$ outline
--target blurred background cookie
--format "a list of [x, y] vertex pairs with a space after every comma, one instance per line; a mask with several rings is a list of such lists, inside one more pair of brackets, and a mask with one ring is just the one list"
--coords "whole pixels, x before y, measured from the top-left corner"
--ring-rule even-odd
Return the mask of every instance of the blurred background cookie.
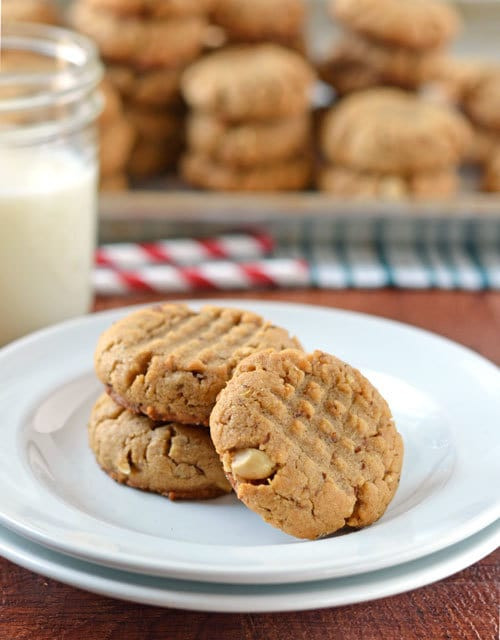
[[182, 177], [192, 185], [203, 188], [226, 190], [259, 191], [301, 189], [309, 184], [311, 172], [311, 99], [315, 76], [313, 69], [299, 54], [275, 44], [256, 44], [230, 47], [211, 54], [188, 68], [182, 78], [183, 96], [192, 111], [188, 119], [187, 136], [188, 152], [181, 165]]
[[192, 112], [187, 123], [187, 144], [192, 151], [208, 156], [219, 162], [236, 167], [250, 167], [282, 160], [300, 153], [310, 146], [310, 116], [306, 113], [282, 119], [265, 121], [251, 121], [232, 125], [208, 113], [200, 112]]
[[243, 169], [234, 168], [193, 152], [187, 154], [182, 158], [181, 165], [182, 174], [188, 183], [201, 188], [225, 191], [276, 191], [301, 190], [309, 185], [311, 178], [311, 159], [307, 156], [300, 156], [266, 165], [255, 166]]
[[465, 118], [448, 107], [427, 103], [413, 94], [396, 89], [376, 88], [355, 93], [345, 98], [325, 115], [320, 130], [320, 144], [327, 166], [321, 171], [318, 183], [320, 188], [342, 195], [355, 195], [356, 189], [361, 194], [369, 193], [373, 195], [395, 194], [421, 197], [432, 194], [437, 196], [450, 195], [457, 189], [456, 169], [465, 155], [470, 143], [470, 130]]
[[53, 0], [2, 0], [1, 5], [1, 17], [4, 22], [15, 21], [21, 21], [43, 23], [56, 25], [61, 23], [62, 18], [56, 2]]
[[364, 171], [358, 171], [343, 167], [329, 166], [321, 169], [318, 178], [318, 186], [321, 190], [326, 191], [341, 197], [361, 199], [370, 198], [380, 198], [386, 200], [425, 199], [432, 199], [448, 197], [456, 193], [458, 186], [458, 176], [456, 171], [447, 169], [430, 172], [418, 172], [411, 174], [387, 174]]
[[345, 34], [333, 44], [328, 55], [320, 61], [319, 67], [322, 78], [341, 95], [353, 91], [375, 86], [390, 85], [414, 90], [435, 79], [435, 70], [449, 45], [460, 29], [461, 21], [458, 13], [454, 7], [438, 0], [381, 0], [329, 0], [330, 15], [346, 29]]
[[213, 0], [211, 19], [213, 23], [221, 27], [228, 42], [250, 43], [265, 42], [273, 42], [304, 51], [304, 36], [306, 16], [306, 4], [305, 0], [253, 0]]

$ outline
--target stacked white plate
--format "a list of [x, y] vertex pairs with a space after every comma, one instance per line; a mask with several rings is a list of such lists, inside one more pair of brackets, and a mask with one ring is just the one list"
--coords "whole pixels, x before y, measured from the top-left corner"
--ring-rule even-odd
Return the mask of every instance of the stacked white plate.
[[[0, 405], [2, 409], [2, 445], [0, 449], [0, 554], [29, 569], [89, 591], [155, 605], [214, 611], [279, 611], [337, 606], [395, 594], [436, 581], [479, 560], [497, 547], [500, 539], [499, 463], [500, 375], [495, 365], [457, 344], [417, 329], [370, 316], [303, 305], [225, 300], [224, 305], [249, 308], [292, 331], [309, 351], [316, 348], [331, 352], [354, 365], [370, 378], [388, 400], [406, 445], [401, 486], [382, 520], [365, 529], [316, 541], [299, 541], [271, 527], [237, 501], [234, 495], [204, 502], [174, 502], [116, 484], [99, 469], [87, 444], [86, 424], [91, 407], [101, 390], [92, 370], [93, 351], [99, 334], [130, 308], [106, 312], [71, 321], [28, 337], [0, 350]], [[221, 301], [193, 301], [194, 308], [208, 302], [222, 305]]]

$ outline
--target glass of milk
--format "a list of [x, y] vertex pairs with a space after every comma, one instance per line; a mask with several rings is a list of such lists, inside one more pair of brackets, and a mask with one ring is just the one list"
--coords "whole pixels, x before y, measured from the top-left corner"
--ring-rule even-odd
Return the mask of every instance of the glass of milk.
[[94, 44], [74, 32], [47, 26], [11, 23], [3, 26], [0, 41], [0, 345], [41, 327], [87, 312], [92, 301], [91, 274], [95, 244], [97, 197], [97, 138], [95, 123], [101, 107], [97, 86], [103, 72]]

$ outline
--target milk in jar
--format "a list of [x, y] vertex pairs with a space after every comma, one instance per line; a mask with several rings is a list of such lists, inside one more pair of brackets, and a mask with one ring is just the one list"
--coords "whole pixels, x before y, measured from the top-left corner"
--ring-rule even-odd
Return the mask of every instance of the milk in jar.
[[87, 312], [91, 302], [91, 271], [95, 238], [96, 198], [96, 166], [85, 162], [70, 150], [38, 149], [21, 149], [0, 149], [0, 291], [1, 303], [0, 324], [0, 344], [4, 344], [39, 327]]
[[98, 154], [96, 121], [103, 105], [97, 88], [103, 71], [94, 42], [69, 30], [35, 24], [9, 23], [3, 25], [0, 43], [0, 346], [33, 331], [89, 311], [92, 299], [92, 270], [96, 233]]

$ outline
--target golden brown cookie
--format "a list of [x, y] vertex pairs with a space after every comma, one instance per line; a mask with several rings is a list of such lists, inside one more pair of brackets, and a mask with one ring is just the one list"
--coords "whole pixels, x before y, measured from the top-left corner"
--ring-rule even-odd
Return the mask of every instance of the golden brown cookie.
[[164, 495], [171, 499], [207, 499], [231, 492], [231, 488], [225, 476], [220, 462], [206, 429], [202, 427], [190, 426], [173, 423], [155, 423], [145, 416], [135, 414], [116, 404], [106, 393], [98, 398], [91, 414], [89, 424], [89, 443], [97, 461], [104, 471], [116, 481], [132, 487]]
[[200, 188], [227, 191], [263, 191], [294, 191], [306, 188], [310, 184], [312, 169], [312, 161], [308, 155], [302, 155], [273, 163], [244, 168], [236, 168], [220, 163], [201, 154], [193, 153], [187, 153], [182, 158], [180, 167], [182, 176], [190, 184]]
[[100, 190], [104, 192], [119, 192], [127, 190], [129, 186], [128, 179], [125, 173], [117, 173], [101, 177], [99, 185]]
[[210, 418], [210, 433], [226, 473], [241, 501], [270, 524], [296, 537], [313, 539], [330, 534], [345, 526], [360, 527], [373, 523], [383, 515], [398, 486], [403, 458], [403, 444], [385, 400], [359, 371], [331, 355], [319, 351], [309, 354], [291, 349], [278, 352], [265, 351], [251, 356], [240, 363], [233, 376], [219, 396]]
[[440, 54], [434, 52], [428, 53], [421, 53], [407, 48], [383, 45], [354, 34], [350, 34], [339, 41], [326, 61], [322, 63], [320, 68], [322, 77], [341, 94], [378, 85], [392, 85], [404, 88], [414, 89], [434, 78], [434, 71], [441, 58]]
[[215, 0], [212, 12], [212, 21], [224, 29], [230, 41], [239, 42], [260, 42], [267, 41], [285, 43], [298, 38], [301, 34], [304, 27], [306, 9], [304, 0], [255, 0]]
[[463, 103], [464, 109], [470, 118], [479, 126], [494, 130], [500, 134], [500, 66], [483, 71], [474, 85], [465, 93]]
[[464, 118], [457, 112], [447, 107], [425, 102], [414, 95], [397, 89], [376, 88], [357, 92], [346, 97], [325, 116], [322, 124], [320, 142], [323, 153], [330, 162], [355, 170], [402, 174], [424, 172], [447, 168], [460, 162], [470, 142], [470, 127]]
[[100, 144], [100, 167], [101, 175], [106, 176], [122, 172], [127, 163], [134, 145], [135, 137], [135, 132], [131, 124], [123, 117], [119, 117], [114, 120], [101, 127], [99, 132]]
[[351, 30], [384, 43], [420, 50], [424, 50], [441, 47], [450, 41], [458, 32], [461, 26], [460, 16], [453, 6], [440, 0], [330, 0], [331, 11], [335, 17]]
[[196, 15], [207, 13], [211, 5], [211, 0], [84, 0], [91, 6], [97, 9], [112, 12], [116, 14], [140, 16], [158, 18], [176, 18]]
[[176, 106], [180, 103], [180, 80], [183, 68], [173, 68], [142, 70], [134, 69], [128, 66], [118, 65], [108, 65], [106, 74], [110, 81], [124, 99], [139, 106], [153, 107]]
[[127, 163], [127, 172], [131, 177], [140, 179], [159, 175], [173, 169], [178, 161], [183, 149], [183, 142], [181, 137], [177, 137], [166, 141], [155, 141], [144, 139], [139, 139], [134, 146]]
[[500, 193], [500, 146], [498, 146], [495, 152], [490, 155], [487, 161], [482, 179], [481, 187], [484, 191]]
[[300, 348], [298, 341], [288, 335], [287, 331], [272, 325], [253, 313], [236, 309], [207, 306], [197, 313], [182, 304], [164, 304], [137, 311], [118, 321], [101, 335], [95, 353], [95, 366], [98, 377], [106, 385], [114, 400], [132, 410], [141, 412], [156, 420], [174, 420], [182, 423], [207, 425], [217, 395], [224, 386], [238, 363], [249, 354], [262, 349], [274, 348], [278, 350], [290, 347]]
[[164, 109], [149, 109], [128, 105], [125, 112], [127, 118], [136, 131], [139, 139], [151, 141], [157, 143], [161, 143], [179, 139], [182, 135], [183, 127], [183, 118], [181, 114]]
[[104, 78], [100, 85], [100, 89], [104, 103], [102, 111], [99, 118], [99, 126], [105, 126], [111, 123], [117, 119], [123, 116], [123, 105], [120, 96], [114, 87], [108, 79]]
[[56, 3], [51, 0], [3, 0], [1, 3], [1, 16], [3, 21], [25, 21], [30, 22], [52, 24], [56, 25], [61, 23], [61, 17]]
[[473, 125], [471, 142], [467, 150], [465, 161], [474, 164], [483, 165], [487, 163], [489, 159], [500, 147], [500, 132], [483, 128]]
[[302, 154], [310, 146], [311, 126], [309, 114], [303, 114], [278, 120], [243, 123], [231, 125], [207, 113], [193, 112], [187, 120], [187, 146], [195, 153], [210, 157], [216, 161], [234, 167], [250, 167], [276, 162]]
[[124, 17], [98, 9], [80, 0], [72, 9], [72, 23], [80, 31], [95, 40], [103, 57], [115, 62], [129, 62], [141, 68], [150, 68], [160, 66], [168, 66], [175, 67], [193, 60], [202, 50], [206, 20], [200, 16], [172, 19], [142, 19], [134, 17]]
[[314, 70], [300, 55], [293, 51], [273, 44], [262, 44], [258, 45], [230, 47], [211, 54], [189, 66], [183, 75], [181, 85], [184, 98], [192, 108], [201, 111], [208, 111], [220, 118], [229, 121], [262, 120], [293, 116], [306, 111], [310, 104], [310, 94], [315, 78]]
[[388, 200], [417, 199], [438, 199], [450, 197], [456, 194], [459, 184], [458, 176], [455, 170], [449, 169], [430, 172], [424, 172], [405, 175], [393, 174], [381, 174], [357, 171], [336, 166], [321, 168], [318, 177], [318, 186], [321, 190], [329, 192], [340, 197], [367, 199], [374, 198]]

